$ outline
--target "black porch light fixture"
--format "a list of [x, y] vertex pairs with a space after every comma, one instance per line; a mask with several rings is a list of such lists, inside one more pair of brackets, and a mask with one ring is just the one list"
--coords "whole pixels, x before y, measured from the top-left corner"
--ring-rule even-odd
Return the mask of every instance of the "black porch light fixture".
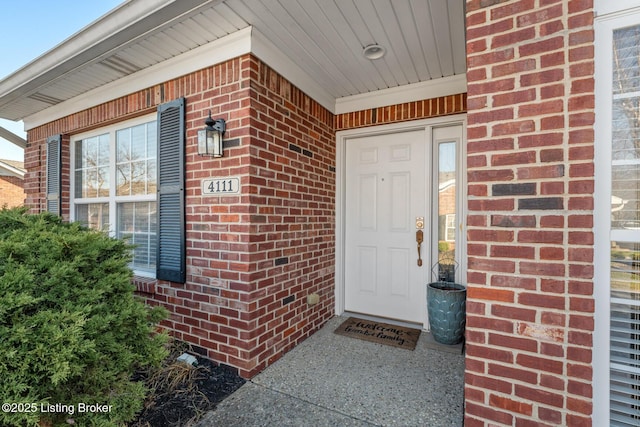
[[198, 153], [200, 156], [219, 157], [223, 157], [223, 138], [226, 128], [226, 124], [224, 119], [213, 120], [211, 116], [211, 112], [209, 109], [209, 115], [205, 122], [206, 127], [198, 131]]

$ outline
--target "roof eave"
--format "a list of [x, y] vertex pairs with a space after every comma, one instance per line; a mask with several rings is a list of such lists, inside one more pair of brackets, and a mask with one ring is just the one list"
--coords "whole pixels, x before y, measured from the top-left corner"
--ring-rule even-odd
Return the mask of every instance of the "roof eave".
[[25, 130], [29, 130], [52, 121], [132, 93], [164, 82], [168, 80], [224, 61], [251, 52], [252, 32], [252, 27], [248, 27], [175, 57], [99, 87], [50, 107], [34, 113], [23, 118]]
[[5, 163], [1, 161], [0, 162], [0, 176], [9, 176], [16, 177], [22, 179], [24, 179], [25, 171], [14, 167]]
[[17, 115], [12, 110], [11, 105], [13, 101], [37, 92], [40, 87], [50, 81], [61, 77], [90, 61], [94, 61], [132, 39], [152, 30], [167, 17], [175, 17], [205, 3], [214, 3], [222, 0], [145, 0], [141, 1], [127, 1], [91, 23], [58, 45], [0, 81], [0, 117], [16, 121], [22, 119], [27, 115]]
[[27, 148], [26, 147], [26, 140], [17, 135], [1, 126], [0, 127], [0, 138], [4, 139], [23, 149]]

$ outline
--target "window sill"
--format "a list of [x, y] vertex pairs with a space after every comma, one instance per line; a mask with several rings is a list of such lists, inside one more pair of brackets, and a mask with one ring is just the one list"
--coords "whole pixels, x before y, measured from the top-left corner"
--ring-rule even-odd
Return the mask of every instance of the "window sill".
[[152, 278], [143, 277], [143, 276], [134, 275], [131, 282], [135, 285], [136, 292], [146, 294], [152, 295], [156, 294], [156, 288], [157, 280]]

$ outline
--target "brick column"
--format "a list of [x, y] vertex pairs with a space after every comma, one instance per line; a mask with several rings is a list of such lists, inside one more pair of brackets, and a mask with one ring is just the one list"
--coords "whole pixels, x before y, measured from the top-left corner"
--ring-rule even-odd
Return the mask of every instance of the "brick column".
[[468, 298], [465, 426], [496, 425], [591, 425], [592, 401], [592, 334], [594, 319], [593, 284], [593, 161], [594, 85], [593, 6], [591, 0], [560, 1], [548, 0], [467, 0], [468, 117], [467, 165], [468, 169]]

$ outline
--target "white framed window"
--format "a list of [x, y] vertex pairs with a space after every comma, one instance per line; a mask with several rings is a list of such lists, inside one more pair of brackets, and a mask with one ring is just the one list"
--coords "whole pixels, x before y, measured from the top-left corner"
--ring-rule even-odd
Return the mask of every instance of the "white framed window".
[[112, 236], [125, 239], [134, 246], [132, 268], [136, 274], [154, 278], [156, 270], [157, 224], [157, 148], [158, 144], [156, 114], [120, 123], [83, 134], [76, 135], [71, 138], [71, 195], [71, 215], [73, 220], [81, 222], [92, 228], [108, 231]]
[[607, 200], [611, 203], [595, 203], [594, 295], [596, 304], [594, 339], [594, 425], [635, 426], [640, 424], [640, 10], [634, 9], [627, 12], [598, 17], [596, 21], [596, 140], [595, 145], [596, 189], [595, 200]]
[[456, 214], [446, 214], [445, 219], [445, 241], [450, 242], [455, 242], [456, 228]]

